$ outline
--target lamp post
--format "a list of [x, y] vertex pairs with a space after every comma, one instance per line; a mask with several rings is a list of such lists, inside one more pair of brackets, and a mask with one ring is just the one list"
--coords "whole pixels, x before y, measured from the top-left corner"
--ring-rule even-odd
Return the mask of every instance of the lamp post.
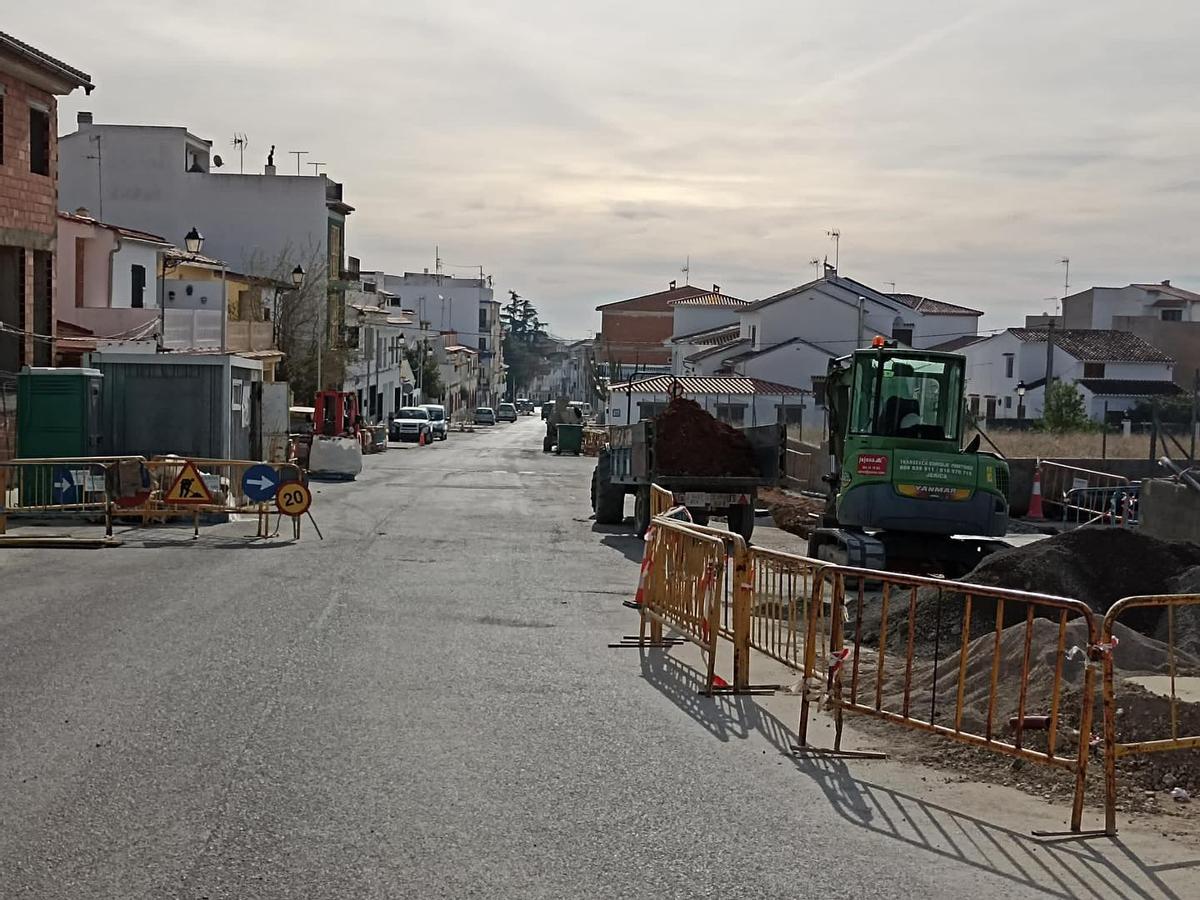
[[[164, 256], [162, 266], [162, 275], [159, 286], [160, 330], [159, 347], [160, 351], [165, 351], [165, 276], [167, 272], [176, 268], [181, 264], [183, 260], [176, 260], [170, 263]], [[194, 225], [186, 234], [184, 238], [184, 242], [186, 253], [193, 256], [198, 255], [203, 246], [205, 238]]]
[[[275, 297], [274, 309], [272, 315], [273, 332], [272, 343], [273, 347], [278, 349], [280, 333], [279, 328], [280, 313], [281, 307], [280, 290], [277, 286]], [[291, 272], [291, 282], [293, 286], [293, 292], [299, 292], [303, 287], [306, 274], [302, 266], [298, 264]]]
[[1018, 422], [1023, 422], [1024, 416], [1024, 398], [1027, 388], [1023, 380], [1020, 380], [1016, 388], [1018, 400], [1018, 405], [1017, 414]]

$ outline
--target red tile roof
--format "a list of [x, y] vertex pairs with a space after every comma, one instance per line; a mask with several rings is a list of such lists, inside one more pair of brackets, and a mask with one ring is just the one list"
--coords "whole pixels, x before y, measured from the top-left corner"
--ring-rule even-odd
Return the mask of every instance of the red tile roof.
[[684, 395], [701, 394], [750, 396], [761, 395], [788, 395], [804, 393], [800, 388], [743, 376], [676, 376], [665, 374], [634, 381], [610, 385], [610, 391], [624, 391], [628, 389], [635, 393], [668, 394], [676, 385]]
[[740, 307], [750, 305], [748, 301], [715, 292], [709, 292], [670, 301], [669, 306], [702, 306], [725, 307]]
[[35, 65], [60, 77], [66, 76], [67, 80], [74, 82], [75, 86], [83, 87], [88, 95], [94, 89], [91, 76], [8, 34], [0, 32], [0, 49], [8, 49]]
[[701, 288], [693, 286], [683, 286], [623, 300], [615, 301], [597, 306], [596, 309], [602, 311], [620, 307], [621, 310], [670, 312], [672, 303], [677, 301], [712, 293]]

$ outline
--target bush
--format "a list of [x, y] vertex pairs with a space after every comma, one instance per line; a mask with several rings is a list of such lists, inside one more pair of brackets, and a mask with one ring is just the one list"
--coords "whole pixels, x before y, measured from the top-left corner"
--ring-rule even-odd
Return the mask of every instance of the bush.
[[1069, 383], [1056, 379], [1047, 387], [1043, 412], [1042, 425], [1043, 429], [1054, 434], [1094, 430], [1095, 425], [1088, 416], [1084, 406], [1084, 398], [1074, 383]]

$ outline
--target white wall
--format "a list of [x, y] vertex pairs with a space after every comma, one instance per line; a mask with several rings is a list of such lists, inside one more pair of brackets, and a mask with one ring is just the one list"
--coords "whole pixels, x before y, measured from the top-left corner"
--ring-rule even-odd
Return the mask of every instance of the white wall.
[[[57, 316], [65, 321], [77, 321], [70, 316], [70, 311], [79, 306], [89, 308], [108, 308], [110, 299], [110, 260], [116, 245], [115, 232], [80, 222], [59, 218], [57, 228], [57, 246], [55, 261], [57, 287], [55, 304]], [[76, 302], [76, 241], [79, 237], [84, 239], [84, 273], [82, 302]]]
[[132, 266], [141, 265], [144, 271], [144, 289], [142, 293], [142, 308], [158, 308], [157, 274], [160, 248], [155, 245], [120, 237], [121, 247], [113, 257], [111, 301], [112, 308], [132, 308]]
[[[917, 349], [926, 349], [961, 336], [978, 334], [979, 317], [972, 315], [922, 315], [910, 309], [900, 314], [906, 323], [912, 323], [914, 327], [912, 346]], [[886, 336], [892, 336], [890, 330]]]
[[[202, 254], [226, 261], [232, 268], [253, 274], [270, 274], [270, 268], [280, 259], [309, 268], [314, 251], [325, 261], [329, 219], [344, 222], [344, 218], [326, 207], [326, 177], [189, 173], [185, 170], [189, 136], [183, 128], [107, 125], [93, 125], [59, 139], [59, 205], [66, 210], [84, 206], [93, 215], [110, 223], [156, 233], [181, 247], [185, 234], [195, 225], [205, 237]], [[97, 172], [95, 135], [101, 138], [104, 197], [100, 203]]]
[[682, 335], [695, 333], [724, 325], [735, 325], [738, 320], [738, 308], [725, 306], [708, 306], [677, 304], [672, 307], [673, 319], [673, 335]]
[[829, 355], [806, 343], [800, 342], [783, 346], [738, 364], [736, 370], [737, 374], [743, 375], [807, 390], [813, 390], [813, 377], [823, 377], [827, 374]]

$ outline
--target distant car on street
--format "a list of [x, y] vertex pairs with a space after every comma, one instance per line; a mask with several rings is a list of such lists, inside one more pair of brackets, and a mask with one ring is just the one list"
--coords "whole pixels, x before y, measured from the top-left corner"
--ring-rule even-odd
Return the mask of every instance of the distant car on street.
[[446, 418], [445, 409], [444, 405], [434, 404], [422, 404], [421, 408], [425, 409], [429, 414], [432, 434], [437, 439], [443, 441], [447, 440], [448, 434], [448, 422]]
[[423, 436], [427, 444], [432, 442], [432, 424], [428, 410], [422, 407], [404, 407], [397, 411], [394, 418], [389, 427], [389, 439], [399, 442], [419, 442]]
[[497, 413], [498, 420], [514, 422], [517, 420], [517, 411], [514, 403], [500, 403]]
[[474, 413], [474, 424], [479, 425], [486, 425], [493, 426], [497, 424], [496, 412], [492, 408], [486, 407], [478, 407]]
[[532, 401], [527, 398], [516, 398], [515, 404], [518, 414], [523, 415], [532, 415], [534, 407]]

